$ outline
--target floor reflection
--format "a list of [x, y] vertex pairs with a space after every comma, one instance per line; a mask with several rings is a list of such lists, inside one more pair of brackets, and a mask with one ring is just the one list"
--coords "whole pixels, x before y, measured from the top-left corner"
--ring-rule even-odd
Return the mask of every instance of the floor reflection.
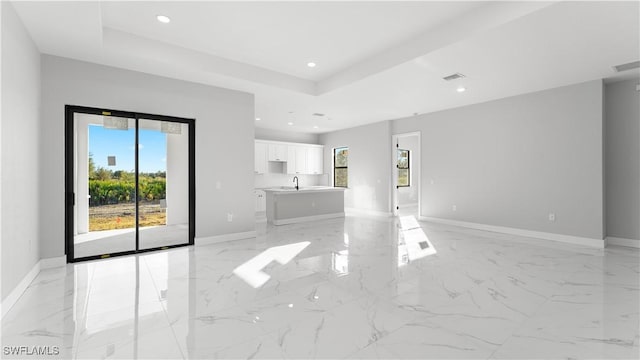
[[242, 264], [233, 270], [233, 273], [255, 288], [260, 287], [270, 279], [271, 276], [262, 271], [266, 266], [275, 261], [282, 265], [286, 265], [288, 263], [308, 246], [310, 242], [306, 241], [297, 243], [269, 248], [258, 255]]
[[400, 224], [398, 231], [398, 267], [409, 264], [411, 262], [427, 256], [436, 254], [437, 252], [422, 229], [415, 216], [403, 216], [399, 218]]

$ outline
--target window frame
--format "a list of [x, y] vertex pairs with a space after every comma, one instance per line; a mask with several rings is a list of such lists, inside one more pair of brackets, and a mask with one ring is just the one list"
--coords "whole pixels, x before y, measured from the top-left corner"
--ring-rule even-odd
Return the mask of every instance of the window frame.
[[[407, 149], [403, 149], [397, 148], [396, 157], [396, 167], [398, 171], [397, 170], [396, 179], [396, 187], [398, 188], [407, 187], [411, 187], [411, 178], [410, 173], [411, 175], [410, 166], [410, 161], [411, 157], [410, 153], [411, 151]], [[406, 151], [407, 155], [407, 163], [406, 167], [400, 167], [399, 162], [399, 156], [401, 151]], [[407, 184], [405, 185], [400, 185], [399, 180], [399, 170], [407, 170]]]
[[338, 150], [346, 149], [348, 155], [348, 151], [349, 147], [347, 146], [343, 146], [341, 147], [337, 147], [333, 148], [333, 187], [348, 188], [348, 175], [347, 176], [347, 184], [344, 186], [336, 185], [336, 169], [346, 169], [347, 173], [348, 174], [348, 156], [347, 159], [347, 166], [337, 166], [337, 164], [336, 159]]

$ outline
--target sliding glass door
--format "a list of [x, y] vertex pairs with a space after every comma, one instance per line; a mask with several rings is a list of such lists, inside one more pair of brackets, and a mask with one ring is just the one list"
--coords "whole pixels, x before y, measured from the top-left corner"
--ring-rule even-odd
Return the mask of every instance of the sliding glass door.
[[194, 157], [194, 120], [155, 115], [131, 113], [90, 108], [66, 106], [66, 230], [67, 258], [69, 262], [120, 255], [192, 244], [195, 230]]
[[189, 234], [189, 196], [188, 192], [189, 170], [189, 125], [181, 123], [139, 119], [139, 157], [138, 190], [140, 195], [138, 199], [139, 223], [139, 244], [141, 249], [164, 247], [188, 242]]

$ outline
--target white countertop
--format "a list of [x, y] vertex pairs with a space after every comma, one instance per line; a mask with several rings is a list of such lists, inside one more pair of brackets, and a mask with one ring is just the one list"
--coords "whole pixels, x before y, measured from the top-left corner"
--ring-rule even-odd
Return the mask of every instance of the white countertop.
[[266, 192], [270, 192], [274, 194], [285, 194], [308, 193], [331, 192], [340, 191], [344, 191], [346, 188], [323, 186], [315, 186], [301, 187], [297, 190], [293, 187], [285, 186], [287, 187], [276, 187], [260, 189]]

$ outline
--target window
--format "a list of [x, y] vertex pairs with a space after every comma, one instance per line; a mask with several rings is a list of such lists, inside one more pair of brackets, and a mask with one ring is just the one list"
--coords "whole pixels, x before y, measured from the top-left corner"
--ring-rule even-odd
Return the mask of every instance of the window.
[[398, 176], [397, 187], [410, 187], [410, 150], [397, 149], [397, 162]]
[[348, 147], [341, 147], [339, 148], [334, 148], [334, 187], [348, 187]]

